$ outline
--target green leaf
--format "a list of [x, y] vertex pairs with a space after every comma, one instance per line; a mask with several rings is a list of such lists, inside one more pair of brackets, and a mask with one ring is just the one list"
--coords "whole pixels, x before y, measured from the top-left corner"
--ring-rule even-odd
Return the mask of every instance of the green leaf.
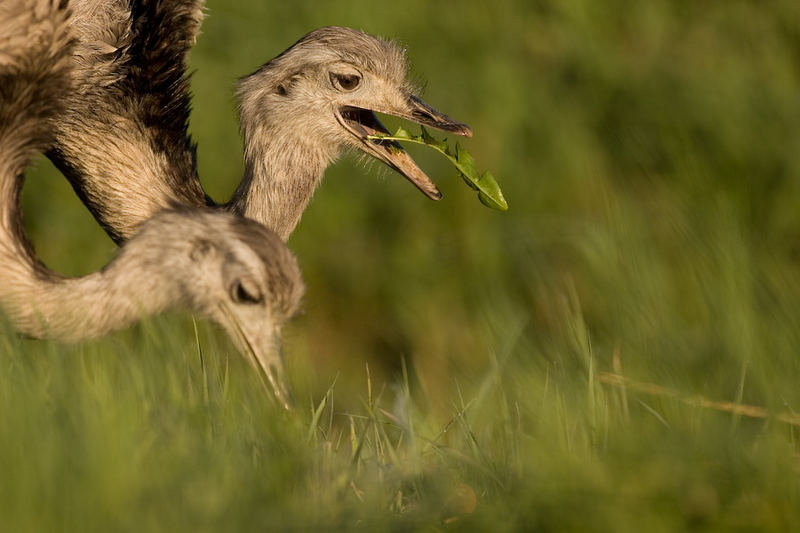
[[508, 205], [500, 188], [492, 174], [487, 170], [480, 176], [479, 195], [479, 200], [488, 207], [499, 210], [504, 211], [508, 210]]
[[399, 127], [394, 136], [398, 139], [403, 140], [413, 140], [413, 137], [408, 131], [401, 127]]
[[482, 175], [478, 171], [475, 161], [471, 154], [457, 142], [454, 156], [445, 140], [439, 140], [432, 136], [425, 127], [421, 125], [421, 135], [413, 135], [402, 127], [398, 128], [394, 135], [388, 135], [378, 134], [367, 137], [371, 139], [411, 142], [428, 146], [442, 153], [457, 169], [464, 182], [471, 188], [478, 192], [478, 197], [482, 204], [493, 209], [504, 211], [508, 210], [508, 205], [497, 182], [490, 172], [486, 170]]
[[425, 127], [421, 125], [422, 138], [426, 144], [435, 148], [445, 154], [449, 154], [449, 148], [447, 143], [444, 139], [440, 141], [431, 136]]

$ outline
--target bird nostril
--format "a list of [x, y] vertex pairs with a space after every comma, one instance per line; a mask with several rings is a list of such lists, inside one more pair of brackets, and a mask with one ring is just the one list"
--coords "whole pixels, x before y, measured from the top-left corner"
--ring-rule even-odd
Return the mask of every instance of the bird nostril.
[[412, 112], [412, 116], [418, 119], [434, 122], [435, 122], [435, 120], [432, 115], [426, 112], [418, 110], [415, 110]]

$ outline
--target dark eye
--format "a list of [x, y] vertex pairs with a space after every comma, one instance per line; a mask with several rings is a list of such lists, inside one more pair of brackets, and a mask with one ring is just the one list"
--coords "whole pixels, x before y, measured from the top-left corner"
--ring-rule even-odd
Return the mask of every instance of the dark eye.
[[230, 294], [233, 301], [238, 304], [257, 304], [262, 302], [263, 298], [261, 292], [257, 286], [252, 280], [244, 279], [240, 279], [233, 282], [230, 288]]
[[361, 79], [359, 75], [355, 74], [339, 74], [331, 73], [330, 76], [331, 82], [337, 89], [345, 91], [351, 91], [357, 88]]

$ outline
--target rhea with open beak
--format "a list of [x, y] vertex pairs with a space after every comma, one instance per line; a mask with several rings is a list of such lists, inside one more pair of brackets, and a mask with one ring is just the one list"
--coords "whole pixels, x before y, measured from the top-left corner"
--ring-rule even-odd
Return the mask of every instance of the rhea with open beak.
[[470, 137], [473, 131], [465, 124], [452, 119], [421, 100], [408, 78], [406, 52], [396, 44], [350, 28], [326, 27], [311, 32], [281, 54], [241, 81], [239, 87], [240, 115], [245, 142], [245, 178], [231, 201], [235, 210], [263, 222], [285, 239], [291, 233], [322, 177], [325, 169], [345, 148], [360, 151], [381, 161], [404, 176], [432, 200], [443, 197], [438, 188], [397, 142], [375, 140], [369, 136], [388, 132], [374, 113], [382, 113], [457, 135]]

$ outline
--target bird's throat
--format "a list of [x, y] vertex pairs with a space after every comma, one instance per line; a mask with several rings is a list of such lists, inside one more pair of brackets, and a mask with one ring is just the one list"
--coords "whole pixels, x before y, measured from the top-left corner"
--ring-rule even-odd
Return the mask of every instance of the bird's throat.
[[327, 167], [336, 157], [336, 153], [328, 153], [322, 149], [286, 139], [254, 145], [245, 134], [246, 151], [244, 177], [228, 205], [231, 211], [261, 223], [277, 234], [283, 241], [287, 240], [295, 228], [321, 180]]

